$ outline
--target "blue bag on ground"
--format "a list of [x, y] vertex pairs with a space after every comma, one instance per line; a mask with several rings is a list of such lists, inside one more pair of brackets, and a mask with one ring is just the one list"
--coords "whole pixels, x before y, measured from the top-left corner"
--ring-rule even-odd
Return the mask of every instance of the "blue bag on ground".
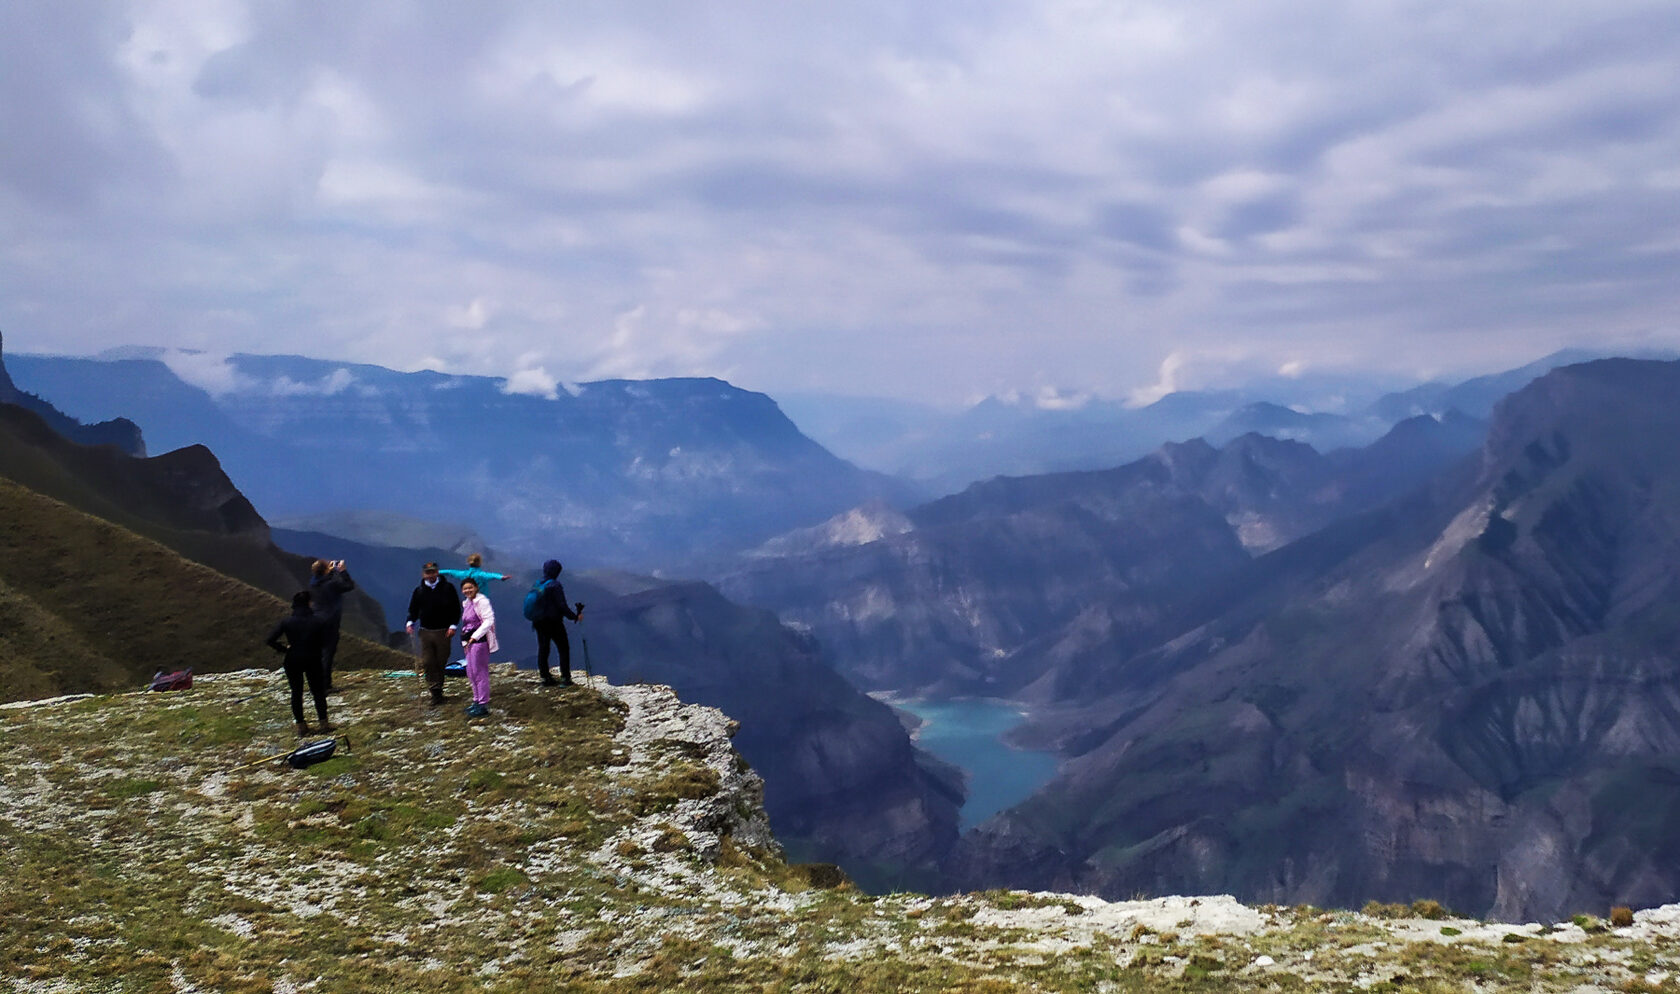
[[326, 760], [332, 757], [336, 749], [337, 743], [336, 739], [327, 739], [307, 744], [288, 754], [285, 759], [288, 764], [295, 769], [301, 769]]

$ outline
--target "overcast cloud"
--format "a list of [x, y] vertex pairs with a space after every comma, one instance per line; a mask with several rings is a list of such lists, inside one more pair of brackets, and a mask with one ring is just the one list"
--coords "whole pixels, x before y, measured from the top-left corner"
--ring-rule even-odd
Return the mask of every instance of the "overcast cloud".
[[717, 375], [768, 393], [811, 389], [949, 400], [1002, 391], [1080, 391], [1118, 397], [1166, 380], [1189, 386], [1229, 368], [1375, 367], [1416, 373], [1486, 369], [1572, 344], [1680, 344], [1680, 4], [1662, 2], [1215, 0], [1200, 2], [731, 3], [11, 2], [0, 7], [0, 323], [8, 349], [81, 353], [132, 343], [222, 351], [278, 352], [511, 377], [513, 389], [541, 394], [603, 376]]

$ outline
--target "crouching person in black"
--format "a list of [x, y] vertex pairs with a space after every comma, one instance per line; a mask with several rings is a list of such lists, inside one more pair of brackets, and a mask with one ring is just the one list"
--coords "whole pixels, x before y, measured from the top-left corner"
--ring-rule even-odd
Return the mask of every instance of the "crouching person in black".
[[447, 580], [441, 578], [437, 564], [430, 561], [423, 566], [422, 580], [412, 593], [407, 615], [406, 631], [411, 635], [418, 634], [422, 671], [431, 693], [431, 706], [443, 704], [444, 670], [450, 652], [451, 642], [462, 616], [462, 606], [455, 587]]
[[304, 718], [302, 694], [306, 681], [316, 708], [321, 731], [333, 731], [334, 727], [329, 721], [325, 694], [326, 680], [322, 659], [324, 628], [322, 621], [313, 614], [310, 595], [306, 590], [293, 595], [292, 613], [277, 624], [266, 640], [267, 645], [284, 654], [284, 669], [290, 687], [291, 707], [298, 735], [308, 735], [311, 731]]

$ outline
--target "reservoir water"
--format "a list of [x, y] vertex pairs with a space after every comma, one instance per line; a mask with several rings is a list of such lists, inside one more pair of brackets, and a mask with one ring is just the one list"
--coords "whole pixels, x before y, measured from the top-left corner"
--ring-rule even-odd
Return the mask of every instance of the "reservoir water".
[[925, 722], [916, 735], [917, 744], [934, 755], [968, 772], [968, 798], [959, 813], [959, 829], [964, 832], [999, 812], [1023, 800], [1053, 777], [1058, 763], [1052, 754], [1011, 748], [1000, 737], [1025, 719], [1016, 706], [997, 700], [969, 699], [944, 701], [893, 701], [894, 705], [917, 716]]

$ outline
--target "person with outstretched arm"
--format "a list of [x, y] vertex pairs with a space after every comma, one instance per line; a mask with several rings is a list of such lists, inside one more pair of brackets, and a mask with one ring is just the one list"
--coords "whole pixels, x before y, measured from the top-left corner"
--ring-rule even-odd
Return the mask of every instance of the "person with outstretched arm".
[[[574, 682], [571, 675], [569, 640], [564, 624], [565, 620], [579, 621], [585, 605], [580, 602], [573, 607], [567, 603], [565, 593], [558, 579], [563, 567], [557, 560], [551, 559], [543, 563], [543, 578], [536, 587], [537, 598], [535, 612], [530, 618], [538, 639], [538, 664], [541, 684], [548, 686], [573, 686]], [[561, 675], [559, 680], [554, 679], [549, 668], [549, 656], [551, 644], [556, 648]]]
[[430, 690], [432, 707], [443, 704], [444, 670], [449, 658], [451, 642], [461, 619], [461, 604], [455, 587], [447, 580], [441, 578], [436, 562], [428, 562], [423, 566], [421, 582], [412, 593], [407, 615], [406, 631], [412, 636], [418, 630], [422, 671]]
[[325, 625], [312, 609], [312, 599], [309, 591], [301, 591], [293, 596], [291, 614], [276, 625], [265, 641], [270, 647], [284, 655], [283, 667], [290, 687], [290, 703], [298, 735], [308, 735], [311, 731], [304, 718], [302, 693], [306, 681], [315, 705], [321, 732], [331, 732], [335, 727], [329, 722], [326, 698], [326, 683], [322, 665], [322, 647]]
[[469, 580], [473, 581], [482, 590], [492, 581], [504, 581], [510, 578], [506, 575], [483, 569], [483, 556], [477, 552], [467, 556], [467, 567], [463, 569], [442, 568], [439, 572], [442, 577], [451, 581], [458, 586]]
[[344, 560], [328, 561], [316, 559], [312, 565], [309, 586], [315, 613], [322, 622], [322, 668], [327, 693], [334, 693], [333, 676], [334, 663], [339, 642], [343, 610], [343, 597], [357, 586], [347, 572]]

